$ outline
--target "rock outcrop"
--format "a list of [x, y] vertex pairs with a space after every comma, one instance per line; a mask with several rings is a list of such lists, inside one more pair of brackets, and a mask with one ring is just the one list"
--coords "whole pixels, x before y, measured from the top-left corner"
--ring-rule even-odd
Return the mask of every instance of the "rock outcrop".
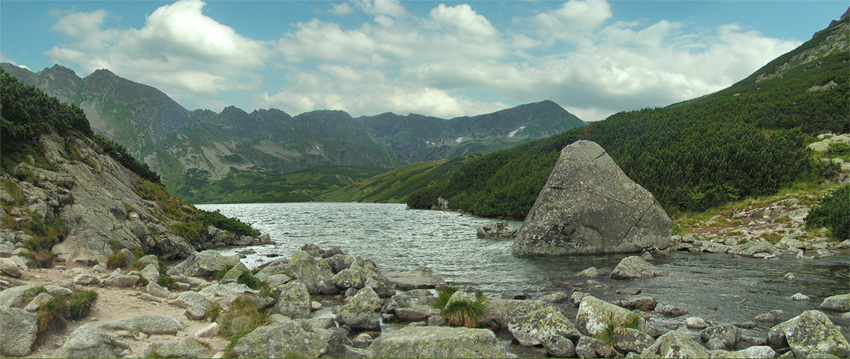
[[565, 147], [547, 182], [529, 213], [512, 247], [512, 253], [517, 256], [558, 255], [586, 253], [616, 253], [635, 252], [648, 248], [667, 248], [671, 243], [672, 222], [652, 194], [628, 178], [601, 147], [595, 143], [581, 140]]
[[834, 325], [827, 315], [817, 310], [808, 310], [798, 316], [775, 326], [768, 331], [768, 342], [774, 348], [790, 348], [797, 358], [813, 357], [818, 354], [829, 354], [844, 358], [850, 351], [850, 345], [838, 326]]

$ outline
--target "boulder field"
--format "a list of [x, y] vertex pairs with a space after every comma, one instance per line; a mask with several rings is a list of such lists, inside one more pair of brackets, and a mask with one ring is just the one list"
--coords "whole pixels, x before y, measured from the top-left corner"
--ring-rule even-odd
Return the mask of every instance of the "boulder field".
[[[811, 310], [780, 322], [781, 313], [776, 313], [765, 338], [747, 338], [738, 324], [708, 322], [699, 317], [688, 318], [689, 328], [656, 327], [647, 319], [655, 312], [672, 316], [685, 314], [645, 296], [613, 303], [580, 292], [547, 294], [538, 299], [497, 299], [473, 294], [475, 287], [465, 287], [448, 297], [446, 308], [474, 302], [483, 304], [471, 327], [451, 326], [447, 312], [436, 306], [447, 287], [441, 276], [426, 268], [384, 275], [371, 260], [349, 256], [337, 248], [328, 252], [311, 245], [287, 258], [277, 259], [251, 271], [235, 256], [223, 256], [213, 249], [195, 253], [167, 269], [153, 256], [140, 257], [132, 267], [108, 270], [100, 265], [89, 267], [60, 261], [54, 269], [22, 269], [19, 278], [0, 276], [5, 289], [0, 292], [0, 356], [89, 358], [124, 357], [169, 357], [190, 358], [213, 357], [433, 358], [580, 357], [725, 357], [756, 358], [849, 357], [850, 345], [833, 319], [848, 316], [848, 294], [840, 294], [823, 300], [823, 311]], [[639, 257], [629, 257], [621, 261], [623, 280], [636, 281], [658, 274], [651, 264]], [[98, 293], [91, 306], [81, 314], [73, 304], [65, 310], [51, 310], [65, 307], [48, 303], [72, 303], [84, 292]]]

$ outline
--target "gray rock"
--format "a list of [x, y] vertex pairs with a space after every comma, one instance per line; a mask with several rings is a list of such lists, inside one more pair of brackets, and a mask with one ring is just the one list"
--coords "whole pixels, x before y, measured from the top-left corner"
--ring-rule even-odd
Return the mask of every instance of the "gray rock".
[[0, 274], [2, 274], [14, 278], [21, 278], [22, 274], [21, 268], [16, 265], [11, 259], [7, 258], [0, 258]]
[[239, 339], [233, 347], [233, 352], [237, 358], [316, 358], [327, 352], [329, 343], [321, 335], [307, 331], [301, 323], [282, 317], [275, 322], [269, 325], [258, 328]]
[[141, 263], [145, 264], [145, 266], [149, 265], [153, 265], [158, 268], [158, 266], [159, 260], [157, 256], [150, 254], [148, 255], [142, 256], [141, 258], [137, 259], [137, 262], [141, 262]]
[[584, 297], [589, 295], [589, 293], [577, 291], [576, 291], [571, 294], [570, 299], [570, 300], [576, 308], [580, 305], [581, 301]]
[[196, 337], [202, 338], [211, 337], [217, 337], [220, 333], [220, 327], [218, 323], [214, 322], [209, 325], [199, 330], [195, 334]]
[[850, 294], [840, 294], [842, 295], [837, 295], [826, 298], [818, 308], [825, 311], [840, 312], [850, 312]]
[[291, 277], [285, 274], [276, 274], [272, 275], [268, 275], [264, 281], [268, 284], [270, 288], [276, 288], [281, 286], [291, 281], [292, 279]]
[[300, 280], [295, 280], [287, 283], [280, 287], [281, 290], [277, 302], [274, 307], [273, 312], [286, 316], [293, 319], [298, 318], [309, 318], [311, 310], [311, 298], [306, 286]]
[[434, 273], [430, 268], [424, 267], [420, 267], [410, 271], [390, 274], [386, 274], [386, 276], [397, 288], [402, 290], [421, 289], [434, 288], [439, 285], [444, 285], [446, 284], [444, 279]]
[[557, 293], [552, 293], [545, 296], [541, 298], [541, 300], [552, 303], [558, 303], [563, 302], [569, 299], [569, 297], [566, 293], [562, 292], [555, 292]]
[[776, 352], [772, 348], [768, 346], [752, 346], [740, 351], [739, 351], [744, 358], [763, 359], [773, 358], [776, 356]]
[[741, 339], [741, 330], [733, 325], [715, 325], [707, 328], [701, 332], [700, 337], [706, 344], [709, 349], [713, 349], [734, 350], [736, 345]]
[[87, 273], [80, 273], [73, 278], [73, 283], [83, 285], [96, 285], [102, 281], [94, 275]]
[[543, 345], [550, 355], [558, 357], [572, 357], [576, 350], [570, 339], [575, 340], [580, 337], [580, 333], [572, 323], [559, 311], [553, 307], [549, 306], [536, 311], [515, 316], [509, 322], [508, 329], [516, 340], [522, 345], [528, 346]]
[[429, 305], [416, 305], [409, 307], [404, 307], [395, 309], [394, 313], [400, 320], [409, 322], [416, 321], [424, 321], [431, 317], [440, 315], [440, 311]]
[[783, 310], [774, 310], [767, 313], [764, 313], [759, 315], [754, 318], [755, 321], [760, 322], [765, 322], [769, 323], [776, 322], [778, 321], [780, 316], [783, 314]]
[[576, 355], [580, 358], [611, 358], [616, 356], [617, 354], [613, 347], [605, 343], [598, 339], [590, 337], [581, 337], [578, 341], [575, 348]]
[[587, 296], [582, 299], [576, 318], [576, 327], [583, 333], [590, 336], [597, 335], [605, 331], [609, 326], [614, 327], [629, 327], [634, 325], [640, 318], [638, 314], [615, 305], [598, 299], [592, 296]]
[[184, 328], [182, 324], [172, 317], [153, 315], [145, 315], [135, 317], [127, 318], [107, 323], [101, 325], [102, 328], [110, 330], [137, 330], [146, 334], [169, 334], [173, 335]]
[[36, 296], [40, 286], [31, 284], [21, 286], [11, 287], [4, 290], [0, 291], [0, 307], [20, 307], [26, 305], [28, 299]]
[[421, 326], [413, 327], [408, 326], [380, 337], [373, 342], [369, 349], [371, 358], [506, 358], [510, 356], [499, 344], [494, 333], [486, 329], [476, 329], [460, 327]]
[[9, 356], [22, 356], [29, 355], [32, 347], [37, 337], [38, 329], [37, 316], [19, 308], [0, 307], [0, 355]]
[[799, 292], [795, 294], [790, 298], [794, 301], [809, 301], [810, 299], [809, 297]]
[[342, 270], [333, 275], [332, 280], [336, 286], [342, 289], [352, 288], [357, 289], [363, 288], [368, 279], [375, 276], [380, 275], [375, 267], [374, 267], [368, 262], [357, 256], [353, 261], [348, 268]]
[[729, 251], [730, 254], [735, 254], [739, 255], [752, 257], [758, 254], [777, 255], [781, 253], [772, 243], [766, 242], [754, 241], [732, 247]]
[[677, 358], [708, 358], [712, 356], [709, 351], [692, 339], [686, 334], [680, 331], [670, 331], [660, 337], [648, 348], [641, 353], [641, 357], [645, 358], [650, 357]]
[[192, 254], [197, 253], [192, 245], [184, 238], [175, 234], [166, 232], [158, 236], [154, 240], [154, 245], [151, 249], [151, 252], [155, 253], [158, 257], [164, 260], [170, 260], [190, 257]]
[[517, 234], [518, 230], [513, 226], [506, 222], [495, 222], [484, 225], [478, 228], [477, 233], [477, 238], [498, 239], [508, 239], [515, 238]]
[[[708, 327], [708, 325], [703, 318], [699, 317], [690, 317], [686, 319], [686, 326], [690, 329], [703, 329]], [[716, 349], [718, 348], [713, 348]]]
[[522, 317], [541, 310], [549, 310], [553, 305], [537, 300], [513, 300], [491, 299], [484, 302], [485, 310], [481, 320], [482, 323], [492, 322], [502, 328], [508, 328], [509, 323], [516, 317]]
[[308, 291], [312, 294], [334, 294], [339, 293], [340, 289], [335, 285], [332, 279], [334, 274], [329, 264], [323, 260], [318, 260], [306, 252], [302, 251], [296, 251], [292, 256], [289, 263], [289, 274], [298, 279], [307, 286]]
[[223, 299], [229, 302], [242, 294], [248, 293], [253, 294], [258, 294], [259, 290], [253, 290], [243, 284], [233, 283], [224, 284], [214, 283], [202, 288], [198, 293], [208, 298], [219, 298], [215, 301], [220, 301]]
[[828, 353], [843, 357], [850, 353], [850, 345], [838, 326], [834, 325], [827, 315], [817, 310], [808, 310], [798, 316], [772, 327], [768, 332], [768, 341], [772, 348], [790, 347], [797, 358], [804, 358], [819, 353]]
[[140, 272], [141, 276], [149, 282], [157, 282], [159, 278], [160, 274], [158, 267], [158, 265], [154, 264], [147, 264]]
[[652, 345], [655, 341], [651, 336], [636, 329], [619, 327], [615, 327], [613, 331], [615, 349], [621, 352], [631, 352], [640, 353], [644, 350]]
[[381, 318], [379, 311], [382, 305], [381, 300], [371, 287], [364, 287], [346, 303], [338, 307], [338, 319], [341, 324], [347, 325], [353, 329], [370, 330], [379, 329]]
[[336, 254], [326, 260], [331, 266], [335, 274], [341, 271], [350, 267], [354, 263], [354, 258], [345, 254]]
[[[0, 257], [5, 258], [6, 258], [10, 257], [15, 250], [16, 249], [13, 243], [6, 241], [0, 240]], [[0, 218], [2, 218], [2, 215], [0, 215]]]
[[636, 309], [644, 311], [650, 311], [654, 310], [657, 305], [657, 301], [651, 297], [645, 296], [634, 296], [636, 297], [631, 297], [621, 300], [617, 300], [614, 304], [622, 307], [628, 309]]
[[168, 302], [179, 307], [187, 309], [185, 313], [189, 319], [197, 320], [201, 320], [205, 318], [207, 310], [212, 306], [212, 302], [202, 295], [193, 291], [187, 291], [179, 294], [175, 300]]
[[23, 309], [29, 312], [36, 312], [41, 305], [46, 305], [51, 302], [55, 301], [55, 297], [47, 293], [40, 293]]
[[154, 281], [152, 281], [147, 285], [145, 289], [147, 293], [156, 297], [160, 298], [169, 299], [173, 297], [173, 295], [168, 289], [164, 288]]
[[668, 305], [662, 305], [658, 308], [661, 313], [665, 316], [670, 317], [677, 317], [688, 314], [689, 313], [685, 310], [672, 305], [666, 304]]
[[56, 351], [55, 356], [61, 358], [111, 358], [122, 357], [121, 353], [130, 348], [128, 344], [118, 341], [113, 337], [89, 325], [83, 325], [72, 332], [64, 344]]
[[640, 256], [629, 256], [620, 261], [619, 263], [611, 274], [611, 278], [616, 279], [629, 279], [650, 278], [661, 275], [662, 273], [658, 268], [642, 259]]
[[245, 273], [250, 271], [245, 265], [240, 262], [235, 266], [226, 272], [220, 281], [220, 283], [224, 284], [229, 283], [234, 283], [238, 281], [241, 276]]
[[732, 248], [731, 246], [711, 241], [704, 241], [699, 249], [703, 252], [716, 253], [728, 253]]
[[240, 262], [239, 257], [235, 255], [231, 256], [222, 256], [217, 250], [204, 250], [206, 251], [192, 253], [190, 256], [180, 263], [172, 267], [168, 271], [168, 275], [179, 275], [199, 277], [210, 277], [216, 274], [216, 273], [229, 267], [236, 267]]
[[103, 284], [111, 287], [126, 288], [135, 286], [140, 281], [140, 277], [135, 275], [113, 274], [103, 280]]
[[518, 234], [512, 248], [512, 253], [517, 256], [558, 255], [577, 253], [607, 253], [638, 252], [647, 248], [665, 248], [671, 245], [672, 222], [651, 193], [629, 179], [600, 146], [593, 142], [581, 140], [563, 148], [559, 159]]
[[593, 267], [591, 267], [582, 271], [577, 274], [578, 277], [583, 277], [594, 278], [598, 276], [599, 274], [597, 268]]
[[394, 313], [397, 308], [411, 307], [421, 305], [430, 306], [436, 303], [436, 298], [429, 290], [423, 289], [412, 290], [398, 293], [390, 298], [382, 308], [382, 312], [387, 313]]
[[337, 324], [336, 319], [336, 315], [325, 315], [327, 316], [322, 316], [311, 318], [307, 320], [307, 324], [314, 332], [320, 329], [336, 328]]
[[185, 338], [177, 342], [171, 342], [163, 344], [154, 351], [158, 357], [167, 358], [210, 358], [213, 353], [209, 347], [192, 338]]

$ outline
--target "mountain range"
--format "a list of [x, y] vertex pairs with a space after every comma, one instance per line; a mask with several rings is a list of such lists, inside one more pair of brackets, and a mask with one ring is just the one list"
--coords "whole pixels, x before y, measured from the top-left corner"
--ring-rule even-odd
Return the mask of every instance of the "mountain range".
[[22, 82], [36, 87], [66, 103], [81, 106], [95, 131], [124, 146], [128, 152], [162, 176], [163, 182], [179, 196], [192, 200], [207, 201], [222, 200], [204, 195], [207, 185], [231, 186], [239, 175], [274, 176], [320, 166], [339, 165], [390, 169], [409, 163], [447, 159], [502, 149], [532, 140], [548, 137], [586, 123], [553, 102], [547, 101], [523, 105], [489, 114], [448, 119], [411, 114], [405, 116], [389, 113], [372, 116], [353, 117], [343, 111], [319, 110], [292, 116], [278, 109], [260, 109], [250, 113], [230, 105], [218, 113], [210, 110], [187, 110], [158, 89], [122, 78], [103, 68], [81, 79], [72, 69], [56, 65], [36, 73], [4, 62], [0, 67]]

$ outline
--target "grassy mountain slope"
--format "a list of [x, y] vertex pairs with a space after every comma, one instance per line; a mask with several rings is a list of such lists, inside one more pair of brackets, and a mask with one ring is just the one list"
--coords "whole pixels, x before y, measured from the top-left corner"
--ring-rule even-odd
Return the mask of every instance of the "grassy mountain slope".
[[551, 137], [471, 159], [445, 179], [434, 182], [410, 194], [406, 202], [413, 208], [430, 208], [438, 204], [438, 198], [448, 199], [450, 207], [489, 216], [524, 218], [546, 180], [563, 147], [579, 139], [593, 140], [604, 147], [628, 176], [652, 192], [668, 210], [701, 210], [743, 197], [770, 194], [797, 181], [827, 175], [835, 169], [813, 161], [804, 146], [817, 134], [825, 132], [848, 133], [849, 112], [848, 19], [844, 17], [798, 48], [772, 62], [746, 79], [723, 91], [667, 107], [619, 113], [599, 122]]

